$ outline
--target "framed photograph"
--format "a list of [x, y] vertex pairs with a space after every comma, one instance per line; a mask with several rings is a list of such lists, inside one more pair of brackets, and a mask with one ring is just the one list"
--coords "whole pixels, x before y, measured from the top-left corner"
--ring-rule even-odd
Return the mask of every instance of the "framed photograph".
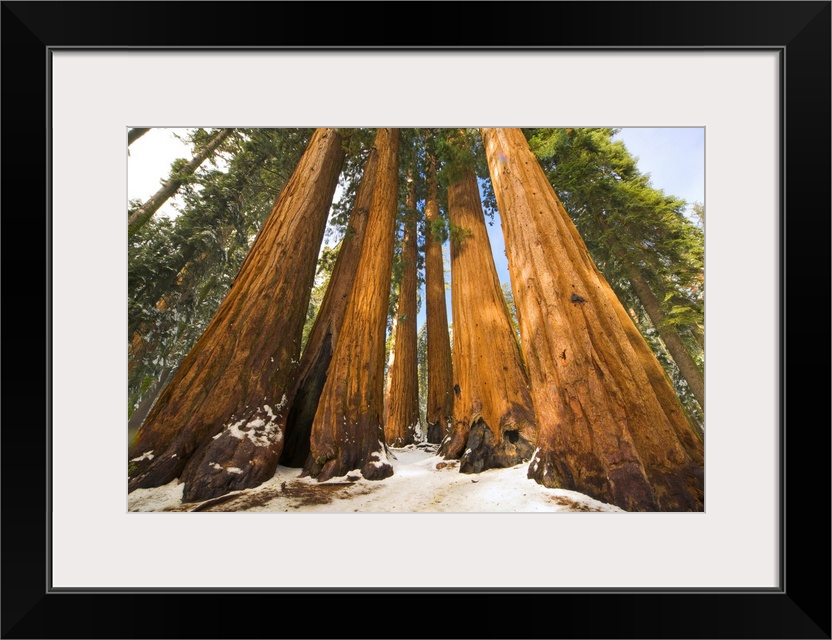
[[[824, 347], [796, 348], [798, 335], [827, 334], [828, 301], [801, 324], [796, 298], [807, 278], [828, 296], [830, 160], [830, 2], [459, 3], [395, 5], [415, 19], [399, 19], [396, 36], [369, 28], [394, 5], [354, 3], [2, 3], [6, 336], [11, 347], [25, 334], [27, 355], [6, 357], [2, 506], [2, 637], [251, 637], [259, 635], [396, 637], [406, 614], [408, 635], [493, 636], [493, 623], [470, 605], [531, 604], [525, 615], [496, 633], [509, 637], [831, 637], [828, 547], [829, 521], [803, 506], [807, 496], [824, 511], [829, 503], [829, 437], [825, 407], [829, 381], [801, 353], [829, 353]], [[293, 513], [129, 513], [126, 500], [124, 390], [127, 276], [123, 213], [126, 190], [125, 132], [132, 127], [703, 127], [705, 132], [706, 371], [705, 511], [700, 513]], [[319, 608], [320, 618], [292, 625], [267, 619], [289, 601]], [[245, 613], [232, 610], [228, 597], [245, 599]], [[463, 603], [469, 615], [437, 616]], [[797, 420], [803, 407], [812, 407], [811, 419]], [[425, 30], [428, 8], [437, 28]]]

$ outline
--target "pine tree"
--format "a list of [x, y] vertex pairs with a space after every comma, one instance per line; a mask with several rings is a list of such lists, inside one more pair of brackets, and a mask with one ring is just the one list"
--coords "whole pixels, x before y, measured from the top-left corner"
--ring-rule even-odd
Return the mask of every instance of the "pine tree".
[[185, 483], [183, 501], [199, 501], [231, 491], [256, 485], [273, 476], [283, 444], [283, 432], [276, 426], [286, 408], [286, 395], [297, 368], [303, 323], [315, 270], [315, 263], [344, 156], [341, 137], [335, 129], [317, 129], [289, 182], [282, 191], [241, 268], [229, 292], [208, 327], [186, 357], [147, 418], [130, 449], [129, 489], [158, 486], [179, 478]]
[[128, 234], [131, 235], [137, 232], [180, 187], [196, 170], [205, 160], [209, 158], [234, 130], [227, 128], [218, 130], [199, 152], [188, 162], [183, 164], [175, 164], [170, 177], [154, 195], [134, 211], [130, 212], [128, 218]]
[[663, 370], [595, 264], [519, 129], [482, 129], [482, 135], [504, 231], [512, 283], [540, 433], [528, 476], [547, 486], [575, 490], [631, 510], [701, 511], [704, 507], [704, 452]]

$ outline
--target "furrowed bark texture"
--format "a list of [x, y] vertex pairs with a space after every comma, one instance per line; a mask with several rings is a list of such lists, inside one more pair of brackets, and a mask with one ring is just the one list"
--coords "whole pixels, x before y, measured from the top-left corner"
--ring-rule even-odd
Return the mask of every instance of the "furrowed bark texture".
[[378, 170], [360, 258], [342, 326], [313, 423], [310, 441], [310, 454], [302, 473], [324, 481], [358, 468], [366, 479], [377, 480], [392, 475], [393, 470], [386, 457], [383, 424], [385, 329], [390, 287], [397, 194], [399, 129], [380, 129], [375, 142], [379, 157]]
[[220, 129], [201, 151], [197, 154], [171, 178], [166, 181], [160, 190], [128, 217], [128, 234], [132, 235], [141, 228], [170, 197], [174, 195], [187, 177], [193, 174], [202, 163], [211, 156], [220, 144], [233, 132], [232, 128]]
[[437, 195], [436, 162], [433, 155], [429, 154], [427, 159], [425, 215], [426, 221], [425, 247], [426, 309], [428, 374], [426, 411], [427, 437], [429, 443], [441, 443], [451, 423], [453, 414], [453, 382], [451, 349], [448, 328], [442, 243], [434, 238], [430, 227], [439, 217], [439, 208]]
[[629, 510], [701, 511], [704, 507], [704, 451], [658, 361], [590, 257], [583, 242], [518, 129], [482, 129], [482, 134], [493, 184], [502, 219], [514, 295], [519, 314], [522, 345], [531, 378], [535, 412], [540, 430], [538, 446], [529, 468], [529, 477], [546, 486], [575, 490]]
[[400, 287], [394, 348], [395, 356], [390, 372], [391, 387], [385, 422], [385, 435], [387, 444], [394, 447], [401, 447], [415, 442], [416, 429], [420, 421], [419, 410], [417, 348], [417, 243], [415, 182], [411, 179], [408, 188], [406, 203], [405, 235], [403, 245], [403, 271]]
[[318, 403], [327, 377], [327, 373], [343, 322], [349, 296], [352, 289], [364, 239], [378, 163], [378, 151], [373, 147], [367, 158], [347, 228], [324, 296], [299, 364], [295, 380], [288, 394], [290, 408], [286, 425], [284, 446], [280, 461], [281, 465], [292, 467], [303, 467], [308, 455], [311, 429]]
[[[682, 340], [675, 326], [665, 324], [666, 314], [662, 311], [660, 302], [651, 285], [645, 278], [639, 268], [628, 259], [626, 248], [612, 237], [611, 242], [611, 250], [617, 260], [623, 264], [627, 278], [664, 344], [700, 406], [704, 411], [704, 376], [687, 347]], [[596, 215], [596, 220], [601, 229], [609, 229], [608, 224], [600, 215]], [[694, 427], [700, 437], [704, 435], [697, 425]]]
[[469, 170], [449, 185], [448, 198], [450, 219], [453, 229], [451, 237], [452, 304], [454, 327], [453, 351], [455, 391], [452, 428], [440, 449], [446, 458], [460, 458], [460, 472], [475, 473], [490, 468], [509, 467], [530, 459], [537, 439], [537, 431], [528, 380], [494, 263], [475, 174]]
[[130, 450], [129, 490], [165, 484], [178, 477], [185, 482], [183, 500], [192, 502], [257, 485], [273, 476], [283, 445], [283, 426], [288, 409], [286, 395], [295, 376], [303, 327], [318, 254], [344, 155], [336, 129], [320, 129], [315, 132], [291, 179], [281, 192], [230, 289], [202, 336], [183, 360], [173, 379], [161, 394]]

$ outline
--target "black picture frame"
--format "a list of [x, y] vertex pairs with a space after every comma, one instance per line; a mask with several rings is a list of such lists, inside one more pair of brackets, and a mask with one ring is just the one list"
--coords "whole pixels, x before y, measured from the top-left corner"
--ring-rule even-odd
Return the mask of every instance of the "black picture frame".
[[[484, 2], [480, 3], [108, 2], [3, 2], [0, 20], [2, 51], [2, 249], [5, 355], [3, 360], [2, 455], [1, 630], [3, 638], [465, 637], [682, 638], [830, 638], [830, 431], [829, 426], [830, 94], [830, 1], [818, 2]], [[780, 360], [781, 541], [779, 589], [672, 590], [354, 590], [161, 592], [150, 590], [53, 592], [48, 561], [51, 399], [49, 335], [51, 325], [49, 263], [50, 250], [49, 87], [51, 51], [65, 47], [99, 50], [139, 47], [206, 49], [217, 48], [464, 48], [469, 50], [547, 48], [647, 50], [778, 50], [784, 82], [781, 98]], [[461, 557], [441, 558], [433, 560], [449, 568], [465, 560]], [[397, 26], [374, 27], [379, 12]], [[313, 607], [314, 617], [296, 616], [305, 607]], [[397, 18], [409, 12], [420, 19]]]

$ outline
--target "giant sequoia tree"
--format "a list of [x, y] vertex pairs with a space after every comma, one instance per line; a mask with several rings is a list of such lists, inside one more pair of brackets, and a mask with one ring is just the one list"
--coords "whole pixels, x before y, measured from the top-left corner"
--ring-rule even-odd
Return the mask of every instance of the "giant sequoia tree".
[[426, 187], [425, 210], [425, 268], [427, 347], [427, 386], [426, 417], [428, 442], [437, 444], [441, 442], [451, 423], [453, 410], [453, 390], [452, 361], [445, 294], [444, 262], [442, 252], [442, 243], [447, 230], [439, 213], [436, 158], [432, 148], [432, 136], [428, 141], [425, 175]]
[[402, 252], [402, 277], [400, 285], [395, 331], [394, 356], [389, 373], [390, 387], [389, 400], [385, 415], [385, 434], [387, 445], [399, 447], [414, 443], [419, 425], [419, 400], [418, 395], [417, 346], [417, 216], [415, 183], [412, 170], [409, 174], [405, 211], [405, 229]]
[[471, 166], [450, 167], [452, 175], [448, 189], [448, 203], [451, 228], [451, 281], [454, 330], [454, 384], [453, 425], [442, 446], [446, 458], [460, 458], [461, 472], [478, 472], [486, 469], [512, 466], [530, 458], [537, 440], [537, 431], [528, 380], [492, 256], [476, 176]]
[[[670, 370], [678, 369], [685, 384], [678, 389], [692, 415], [698, 417], [704, 407], [704, 379], [701, 363], [703, 344], [701, 326], [704, 320], [702, 275], [704, 254], [703, 231], [684, 215], [684, 202], [651, 186], [622, 142], [613, 140], [616, 129], [591, 128], [587, 129], [538, 129], [527, 131], [530, 145], [588, 247], [594, 260], [626, 306], [637, 305], [643, 308], [650, 328], [642, 327], [642, 333], [648, 336], [654, 330], [662, 340], [657, 356], [665, 349], [672, 359]], [[691, 406], [691, 393], [699, 407]]]
[[546, 486], [577, 490], [629, 510], [700, 510], [704, 509], [703, 445], [695, 434], [662, 368], [593, 261], [519, 129], [482, 129], [494, 189], [502, 219], [511, 276], [540, 435], [528, 475]]
[[[200, 170], [179, 185], [185, 204], [178, 219], [151, 218], [129, 238], [129, 399], [135, 424], [148, 414], [129, 448], [129, 491], [182, 480], [184, 502], [201, 501], [272, 479], [279, 463], [321, 482], [356, 471], [373, 481], [393, 474], [386, 448], [416, 441], [420, 393], [432, 442], [441, 442], [440, 453], [467, 474], [529, 462], [528, 475], [546, 487], [573, 489], [629, 510], [703, 510], [703, 446], [662, 367], [683, 348], [701, 367], [701, 259], [699, 239], [679, 217], [678, 200], [650, 189], [629, 156], [606, 142], [607, 131], [482, 129], [475, 140], [471, 130], [422, 130], [422, 137], [385, 129], [236, 130], [222, 147], [228, 170]], [[500, 284], [483, 214], [497, 205], [502, 219], [512, 289]], [[426, 323], [417, 340], [417, 203], [424, 195]], [[445, 299], [442, 244], [450, 242], [453, 325], [453, 364]], [[688, 408], [696, 389], [696, 371], [687, 370], [685, 384], [674, 367], [672, 375]], [[328, 222], [345, 233], [339, 245], [320, 247]], [[388, 324], [392, 325], [389, 374], [385, 388], [385, 342]], [[397, 204], [404, 213], [404, 239], [398, 245]], [[199, 149], [218, 135], [200, 130]], [[553, 180], [569, 203], [565, 208], [553, 189]], [[525, 140], [531, 134], [541, 167]], [[340, 174], [342, 196], [332, 203]]]
[[382, 479], [392, 474], [393, 470], [386, 457], [383, 421], [385, 331], [393, 254], [393, 236], [396, 214], [399, 137], [399, 129], [380, 129], [375, 143], [379, 156], [377, 172], [362, 249], [339, 338], [333, 352], [327, 376], [311, 429], [310, 452], [303, 473], [323, 481], [359, 468], [364, 477], [371, 480]]
[[129, 489], [158, 486], [179, 477], [185, 482], [184, 501], [202, 500], [235, 489], [254, 486], [273, 476], [282, 447], [283, 434], [278, 424], [286, 410], [286, 394], [294, 381], [305, 315], [315, 270], [315, 263], [344, 156], [340, 134], [334, 129], [318, 129], [289, 182], [279, 196], [223, 303], [160, 397], [130, 448]]
[[355, 280], [355, 276], [363, 245], [373, 195], [378, 163], [378, 152], [374, 146], [368, 153], [353, 208], [323, 300], [319, 308], [296, 373], [294, 381], [287, 396], [290, 407], [287, 418], [285, 442], [280, 462], [285, 466], [302, 467], [307, 460], [312, 424], [326, 379], [334, 348], [338, 341], [348, 302]]
[[[223, 169], [202, 167], [178, 190], [182, 200], [179, 215], [174, 218], [154, 217], [128, 240], [128, 329], [129, 333], [128, 392], [131, 440], [171, 373], [175, 371], [204, 330], [227, 293], [258, 231], [274, 206], [275, 198], [289, 180], [314, 130], [308, 129], [237, 129], [222, 146], [228, 162]], [[196, 145], [206, 132], [193, 141]]]

